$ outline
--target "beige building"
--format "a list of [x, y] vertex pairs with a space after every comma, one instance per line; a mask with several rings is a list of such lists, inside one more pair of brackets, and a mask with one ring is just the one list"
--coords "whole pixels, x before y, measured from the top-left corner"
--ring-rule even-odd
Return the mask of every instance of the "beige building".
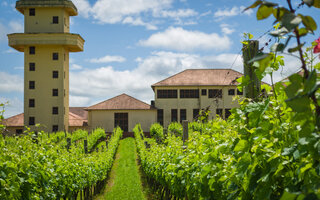
[[[225, 69], [189, 69], [156, 83], [151, 86], [155, 95], [155, 99], [150, 105], [128, 95], [123, 94], [91, 106], [86, 108], [82, 107], [75, 108], [70, 106], [68, 118], [70, 132], [80, 128], [91, 130], [100, 127], [104, 128], [107, 132], [112, 132], [114, 127], [119, 126], [126, 132], [132, 132], [136, 124], [140, 123], [144, 131], [148, 132], [150, 127], [153, 123], [158, 122], [167, 127], [172, 122], [186, 120], [193, 121], [198, 116], [200, 109], [210, 109], [209, 119], [214, 118], [217, 114], [226, 119], [230, 114], [230, 109], [239, 106], [238, 101], [233, 98], [237, 96], [242, 96], [242, 92], [238, 92], [236, 79], [244, 75], [233, 70]], [[4, 120], [4, 123], [12, 133], [23, 132], [23, 113]]]
[[69, 52], [76, 52], [83, 51], [84, 40], [80, 35], [69, 33], [70, 25], [70, 16], [77, 16], [77, 10], [72, 1], [66, 0], [20, 0], [16, 2], [16, 9], [24, 15], [24, 33], [16, 33], [8, 35], [9, 45], [16, 50], [24, 53], [24, 125], [29, 126], [33, 129], [36, 124], [41, 124], [44, 130], [49, 132], [54, 131], [68, 130], [69, 124]]
[[170, 123], [175, 121], [180, 122], [183, 120], [193, 121], [198, 115], [200, 110], [203, 109], [209, 108], [210, 112], [209, 118], [211, 119], [218, 115], [224, 118], [228, 118], [231, 109], [239, 106], [236, 100], [234, 102], [234, 97], [238, 95], [242, 96], [244, 94], [237, 90], [237, 84], [236, 79], [244, 75], [234, 70], [226, 69], [190, 69], [181, 72], [159, 82], [152, 85], [152, 88], [155, 94], [155, 100], [154, 105], [157, 109], [157, 122], [167, 127]]
[[[70, 107], [69, 110], [69, 117], [68, 115], [69, 123], [68, 121], [69, 127], [69, 132], [72, 132], [78, 129], [81, 129], [88, 130], [88, 122], [87, 117], [88, 119], [88, 113], [85, 109], [85, 107]], [[25, 126], [24, 125], [24, 113], [22, 113], [11, 117], [4, 120], [3, 123], [6, 127], [5, 134], [22, 134], [24, 130]], [[38, 128], [35, 130], [45, 130], [41, 124], [40, 124]]]
[[99, 127], [103, 128], [108, 132], [112, 132], [113, 129], [118, 126], [125, 132], [132, 132], [136, 124], [140, 123], [143, 130], [148, 132], [151, 125], [156, 122], [156, 109], [150, 105], [145, 103], [126, 94], [123, 94], [94, 105], [85, 109], [88, 111], [88, 118], [89, 128], [92, 129]]

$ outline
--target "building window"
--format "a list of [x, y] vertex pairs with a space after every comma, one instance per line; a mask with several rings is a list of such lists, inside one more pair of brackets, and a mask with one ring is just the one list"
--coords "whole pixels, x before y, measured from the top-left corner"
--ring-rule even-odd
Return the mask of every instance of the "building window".
[[209, 89], [209, 98], [222, 98], [222, 89]]
[[186, 109], [180, 109], [180, 122], [182, 122], [182, 121], [187, 119]]
[[58, 130], [58, 125], [53, 125], [52, 128], [52, 132], [57, 132]]
[[157, 90], [157, 98], [177, 98], [177, 90]]
[[225, 109], [225, 119], [228, 119], [231, 114], [231, 109]]
[[35, 53], [35, 47], [34, 46], [30, 46], [29, 49], [29, 53], [30, 55], [34, 55]]
[[235, 89], [229, 89], [228, 91], [228, 95], [232, 96], [235, 95]]
[[22, 134], [23, 133], [23, 129], [16, 129], [16, 134]]
[[54, 24], [58, 24], [59, 22], [59, 17], [57, 16], [53, 16], [53, 20], [52, 23]]
[[201, 92], [202, 97], [203, 96], [207, 95], [207, 89], [202, 89]]
[[30, 8], [29, 11], [29, 16], [35, 16], [35, 8]]
[[29, 117], [29, 125], [35, 125], [35, 117]]
[[35, 71], [35, 63], [29, 63], [29, 71]]
[[29, 81], [29, 89], [35, 89], [35, 81]]
[[177, 122], [178, 121], [177, 114], [177, 109], [171, 109], [171, 122]]
[[29, 107], [35, 107], [35, 99], [29, 99]]
[[216, 109], [216, 115], [220, 115], [218, 116], [223, 117], [223, 109], [218, 109], [220, 108]]
[[158, 109], [157, 112], [157, 122], [162, 125], [163, 125], [163, 121], [164, 117], [163, 113], [163, 109]]
[[58, 78], [58, 71], [53, 71], [52, 76], [54, 78]]
[[54, 60], [58, 60], [59, 58], [59, 54], [55, 52], [55, 53], [52, 54], [52, 59]]
[[58, 89], [52, 89], [52, 96], [58, 96]]
[[58, 113], [58, 107], [52, 107], [52, 113], [53, 115], [57, 115]]
[[196, 120], [197, 120], [197, 119], [199, 115], [200, 110], [198, 109], [193, 109], [193, 119]]
[[197, 89], [181, 89], [180, 92], [180, 98], [199, 98], [199, 90]]
[[243, 92], [242, 92], [237, 89], [237, 95], [243, 95]]

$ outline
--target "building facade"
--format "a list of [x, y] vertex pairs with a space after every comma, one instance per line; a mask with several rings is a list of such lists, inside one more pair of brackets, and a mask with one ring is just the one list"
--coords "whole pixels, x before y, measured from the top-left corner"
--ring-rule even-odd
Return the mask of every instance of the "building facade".
[[70, 16], [76, 16], [78, 12], [71, 0], [20, 0], [16, 2], [16, 9], [24, 15], [24, 33], [14, 33], [8, 35], [9, 45], [18, 51], [24, 52], [24, 125], [33, 129], [36, 124], [41, 124], [46, 132], [68, 130], [69, 126], [69, 53], [83, 51], [84, 40], [80, 35], [69, 33], [70, 27]]
[[242, 76], [242, 74], [233, 70], [223, 69], [188, 69], [152, 85], [152, 88], [155, 94], [155, 98], [154, 105], [157, 109], [157, 122], [167, 127], [172, 122], [180, 122], [184, 120], [192, 121], [196, 119], [199, 114], [200, 110], [209, 110], [209, 119], [213, 119], [216, 115], [220, 115], [223, 118], [228, 118], [230, 114], [231, 109], [239, 106], [237, 101], [233, 99], [236, 96], [241, 96], [244, 94], [237, 90], [237, 84], [236, 79]]
[[[132, 132], [136, 124], [140, 123], [143, 130], [148, 132], [150, 127], [153, 123], [158, 122], [166, 127], [172, 122], [180, 122], [184, 120], [192, 121], [197, 119], [200, 110], [209, 110], [209, 119], [212, 119], [219, 115], [223, 118], [228, 118], [231, 109], [239, 106], [236, 97], [242, 97], [243, 93], [237, 90], [237, 84], [236, 79], [244, 75], [231, 69], [190, 69], [181, 72], [159, 82], [151, 86], [154, 92], [154, 100], [150, 105], [126, 94], [122, 94], [94, 105], [87, 107], [77, 107], [79, 108], [70, 107], [68, 118], [69, 133], [79, 128], [89, 130], [89, 131], [99, 127], [104, 128], [107, 132], [111, 132], [115, 127], [119, 126], [126, 132]], [[24, 113], [6, 119], [4, 123], [12, 133], [22, 132]]]

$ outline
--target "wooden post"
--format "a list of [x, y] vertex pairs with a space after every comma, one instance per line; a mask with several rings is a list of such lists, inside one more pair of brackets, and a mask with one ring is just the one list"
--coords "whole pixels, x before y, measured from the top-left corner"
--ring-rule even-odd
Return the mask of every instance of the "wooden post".
[[88, 144], [87, 140], [84, 140], [84, 149], [86, 155], [88, 152]]
[[188, 140], [188, 120], [184, 120], [182, 121], [183, 127], [183, 142], [185, 145], [185, 141]]
[[248, 42], [248, 44], [243, 44], [243, 48], [242, 50], [243, 54], [244, 70], [244, 77], [248, 76], [250, 77], [250, 81], [248, 85], [244, 87], [244, 93], [246, 98], [250, 98], [256, 100], [260, 93], [261, 87], [261, 82], [257, 77], [255, 72], [255, 68], [253, 67], [253, 63], [248, 64], [248, 61], [255, 57], [257, 55], [259, 46], [259, 41], [255, 40], [249, 40], [244, 42]]
[[67, 138], [67, 150], [69, 150], [71, 146], [71, 138]]
[[67, 133], [64, 128], [65, 137], [67, 137]]
[[163, 134], [165, 138], [167, 135], [167, 129], [165, 128], [163, 128]]

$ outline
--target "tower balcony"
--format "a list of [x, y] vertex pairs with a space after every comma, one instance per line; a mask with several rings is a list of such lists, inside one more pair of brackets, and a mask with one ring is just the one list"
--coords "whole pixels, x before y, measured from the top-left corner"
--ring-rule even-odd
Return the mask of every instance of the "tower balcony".
[[24, 52], [24, 47], [27, 46], [44, 45], [48, 46], [55, 45], [61, 45], [66, 47], [69, 51], [70, 52], [78, 52], [83, 51], [84, 45], [84, 40], [79, 34], [65, 33], [32, 33], [28, 34], [24, 33], [14, 33], [12, 34], [8, 34], [9, 44], [9, 46], [17, 50], [17, 51]]

